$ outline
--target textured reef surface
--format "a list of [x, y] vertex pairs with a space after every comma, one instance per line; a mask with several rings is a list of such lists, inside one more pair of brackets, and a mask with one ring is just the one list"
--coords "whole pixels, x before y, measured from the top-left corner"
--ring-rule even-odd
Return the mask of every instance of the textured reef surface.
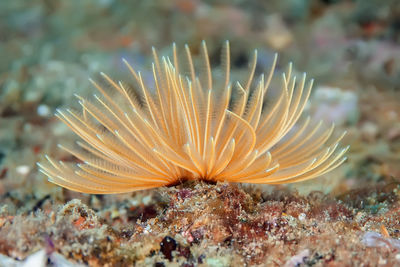
[[138, 193], [134, 198], [126, 196], [118, 199], [109, 197], [95, 196], [86, 199], [85, 204], [77, 198], [55, 208], [49, 199], [43, 200], [38, 210], [28, 215], [10, 215], [4, 207], [0, 217], [0, 253], [21, 259], [29, 256], [25, 261], [41, 258], [56, 265], [66, 261], [72, 267], [74, 262], [98, 266], [130, 265], [134, 262], [136, 266], [216, 266], [249, 265], [306, 266], [315, 265], [344, 266], [369, 264], [373, 266], [384, 264], [391, 266], [398, 264], [400, 243], [397, 239], [400, 235], [399, 207], [400, 187], [396, 184], [378, 187], [374, 190], [359, 190], [333, 198], [316, 191], [304, 196], [283, 188], [266, 193], [255, 187], [246, 187], [223, 183], [209, 184], [195, 182], [149, 192]]

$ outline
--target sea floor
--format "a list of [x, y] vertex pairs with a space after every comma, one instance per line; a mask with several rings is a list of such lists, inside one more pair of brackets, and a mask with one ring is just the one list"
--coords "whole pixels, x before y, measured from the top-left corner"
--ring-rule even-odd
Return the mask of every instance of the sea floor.
[[[51, 266], [76, 266], [75, 263], [83, 263], [92, 266], [130, 266], [133, 262], [137, 266], [239, 266], [246, 265], [259, 266], [397, 266], [400, 260], [399, 202], [400, 190], [399, 184], [381, 185], [373, 189], [364, 188], [345, 193], [335, 198], [314, 190], [305, 197], [293, 190], [277, 187], [273, 192], [265, 193], [260, 188], [222, 183], [214, 184], [191, 182], [182, 185], [139, 193], [134, 196], [127, 195], [118, 197], [90, 196], [82, 200], [74, 199], [64, 204], [55, 205], [50, 196], [37, 203], [32, 212], [15, 215], [7, 210], [7, 206], [3, 206], [0, 219], [0, 253], [11, 258], [0, 257], [3, 264], [12, 258], [25, 259], [24, 263], [39, 261], [49, 262]], [[18, 266], [16, 261], [13, 266]]]

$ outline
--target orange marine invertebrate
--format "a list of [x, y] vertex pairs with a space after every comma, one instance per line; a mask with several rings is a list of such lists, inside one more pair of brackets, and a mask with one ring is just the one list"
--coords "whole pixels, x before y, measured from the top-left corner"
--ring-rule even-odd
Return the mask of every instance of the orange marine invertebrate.
[[68, 110], [58, 110], [56, 116], [72, 129], [84, 142], [77, 142], [78, 148], [59, 146], [83, 162], [79, 164], [59, 162], [49, 157], [47, 162], [39, 165], [41, 171], [54, 183], [69, 189], [82, 192], [103, 194], [127, 192], [174, 184], [183, 180], [197, 180], [271, 184], [290, 183], [306, 180], [319, 176], [335, 168], [345, 160], [343, 156], [347, 149], [336, 149], [343, 135], [333, 138], [333, 126], [321, 132], [321, 124], [311, 124], [309, 118], [296, 125], [309, 97], [313, 81], [307, 82], [305, 73], [298, 83], [292, 75], [291, 66], [283, 76], [280, 94], [274, 102], [267, 105], [264, 100], [274, 73], [277, 56], [268, 75], [254, 80], [257, 57], [256, 50], [251, 60], [249, 73], [244, 83], [231, 84], [229, 42], [225, 44], [222, 54], [223, 77], [216, 80], [212, 73], [205, 41], [201, 47], [203, 71], [199, 77], [195, 69], [191, 53], [187, 45], [184, 52], [189, 71], [187, 76], [181, 74], [177, 48], [173, 45], [173, 58], [164, 57], [160, 59], [153, 48], [153, 86], [147, 85], [140, 74], [124, 61], [139, 88], [141, 99], [137, 99], [137, 93], [124, 83], [118, 83], [102, 73], [105, 80], [113, 90], [114, 95], [93, 80], [93, 84], [103, 96], [95, 96], [96, 103], [77, 96], [83, 112]]

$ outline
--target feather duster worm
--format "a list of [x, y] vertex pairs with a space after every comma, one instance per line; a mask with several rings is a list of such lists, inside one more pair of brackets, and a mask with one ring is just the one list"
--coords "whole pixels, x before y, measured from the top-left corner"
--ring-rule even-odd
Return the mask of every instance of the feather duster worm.
[[152, 66], [153, 86], [149, 86], [140, 73], [135, 71], [127, 61], [123, 60], [135, 80], [140, 96], [126, 84], [114, 81], [105, 74], [100, 73], [114, 93], [95, 82], [91, 81], [101, 94], [93, 102], [77, 95], [83, 111], [58, 110], [56, 116], [72, 129], [84, 142], [77, 142], [77, 148], [59, 146], [83, 162], [76, 164], [61, 162], [46, 156], [48, 161], [39, 165], [41, 172], [48, 176], [50, 181], [63, 187], [79, 192], [104, 194], [128, 192], [174, 184], [184, 180], [222, 181], [261, 184], [275, 184], [299, 182], [317, 177], [337, 167], [345, 160], [343, 156], [347, 149], [338, 149], [338, 144], [344, 134], [335, 138], [333, 134], [334, 126], [323, 131], [321, 123], [312, 124], [309, 118], [297, 123], [309, 97], [313, 81], [307, 81], [305, 73], [299, 81], [292, 77], [291, 65], [282, 77], [281, 89], [276, 101], [266, 107], [264, 99], [274, 73], [277, 57], [275, 56], [270, 72], [254, 81], [257, 58], [256, 50], [251, 60], [249, 74], [243, 83], [236, 82], [233, 87], [230, 80], [230, 61], [229, 42], [225, 43], [222, 56], [223, 77], [216, 79], [212, 74], [206, 45], [203, 41], [201, 48], [202, 73], [197, 75], [189, 47], [185, 46], [184, 57], [188, 67], [187, 75], [182, 75], [175, 45], [173, 45], [173, 58], [159, 57], [153, 48], [154, 62]]

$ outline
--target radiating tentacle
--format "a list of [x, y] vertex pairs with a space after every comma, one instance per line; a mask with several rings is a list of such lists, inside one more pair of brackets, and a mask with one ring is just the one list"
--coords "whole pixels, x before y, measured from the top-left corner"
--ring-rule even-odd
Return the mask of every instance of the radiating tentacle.
[[207, 46], [203, 40], [200, 48], [201, 66], [196, 65], [197, 61], [186, 44], [184, 51], [188, 69], [187, 77], [179, 63], [177, 46], [173, 43], [171, 60], [167, 57], [159, 57], [156, 50], [152, 48], [153, 60], [151, 72], [153, 79], [151, 90], [143, 75], [123, 59], [136, 87], [115, 81], [105, 74], [100, 73], [109, 88], [90, 80], [101, 95], [94, 95], [94, 102], [77, 95], [81, 112], [68, 109], [57, 111], [56, 116], [83, 140], [74, 147], [58, 146], [75, 157], [76, 163], [59, 161], [46, 156], [46, 161], [38, 165], [41, 172], [48, 176], [50, 181], [63, 187], [80, 192], [101, 194], [122, 193], [174, 184], [183, 180], [197, 180], [240, 182], [259, 184], [275, 184], [299, 182], [322, 175], [343, 163], [348, 148], [338, 148], [344, 134], [337, 137], [334, 133], [334, 125], [324, 130], [322, 122], [313, 125], [310, 118], [299, 120], [309, 98], [313, 81], [308, 81], [304, 73], [300, 79], [296, 79], [291, 62], [282, 75], [280, 93], [269, 109], [264, 108], [265, 99], [272, 80], [277, 62], [277, 55], [274, 56], [271, 68], [267, 75], [261, 75], [258, 81], [254, 83], [257, 61], [257, 52], [255, 51], [249, 65], [249, 72], [243, 84], [231, 80], [230, 42], [225, 42], [221, 53], [222, 81], [213, 76]]

